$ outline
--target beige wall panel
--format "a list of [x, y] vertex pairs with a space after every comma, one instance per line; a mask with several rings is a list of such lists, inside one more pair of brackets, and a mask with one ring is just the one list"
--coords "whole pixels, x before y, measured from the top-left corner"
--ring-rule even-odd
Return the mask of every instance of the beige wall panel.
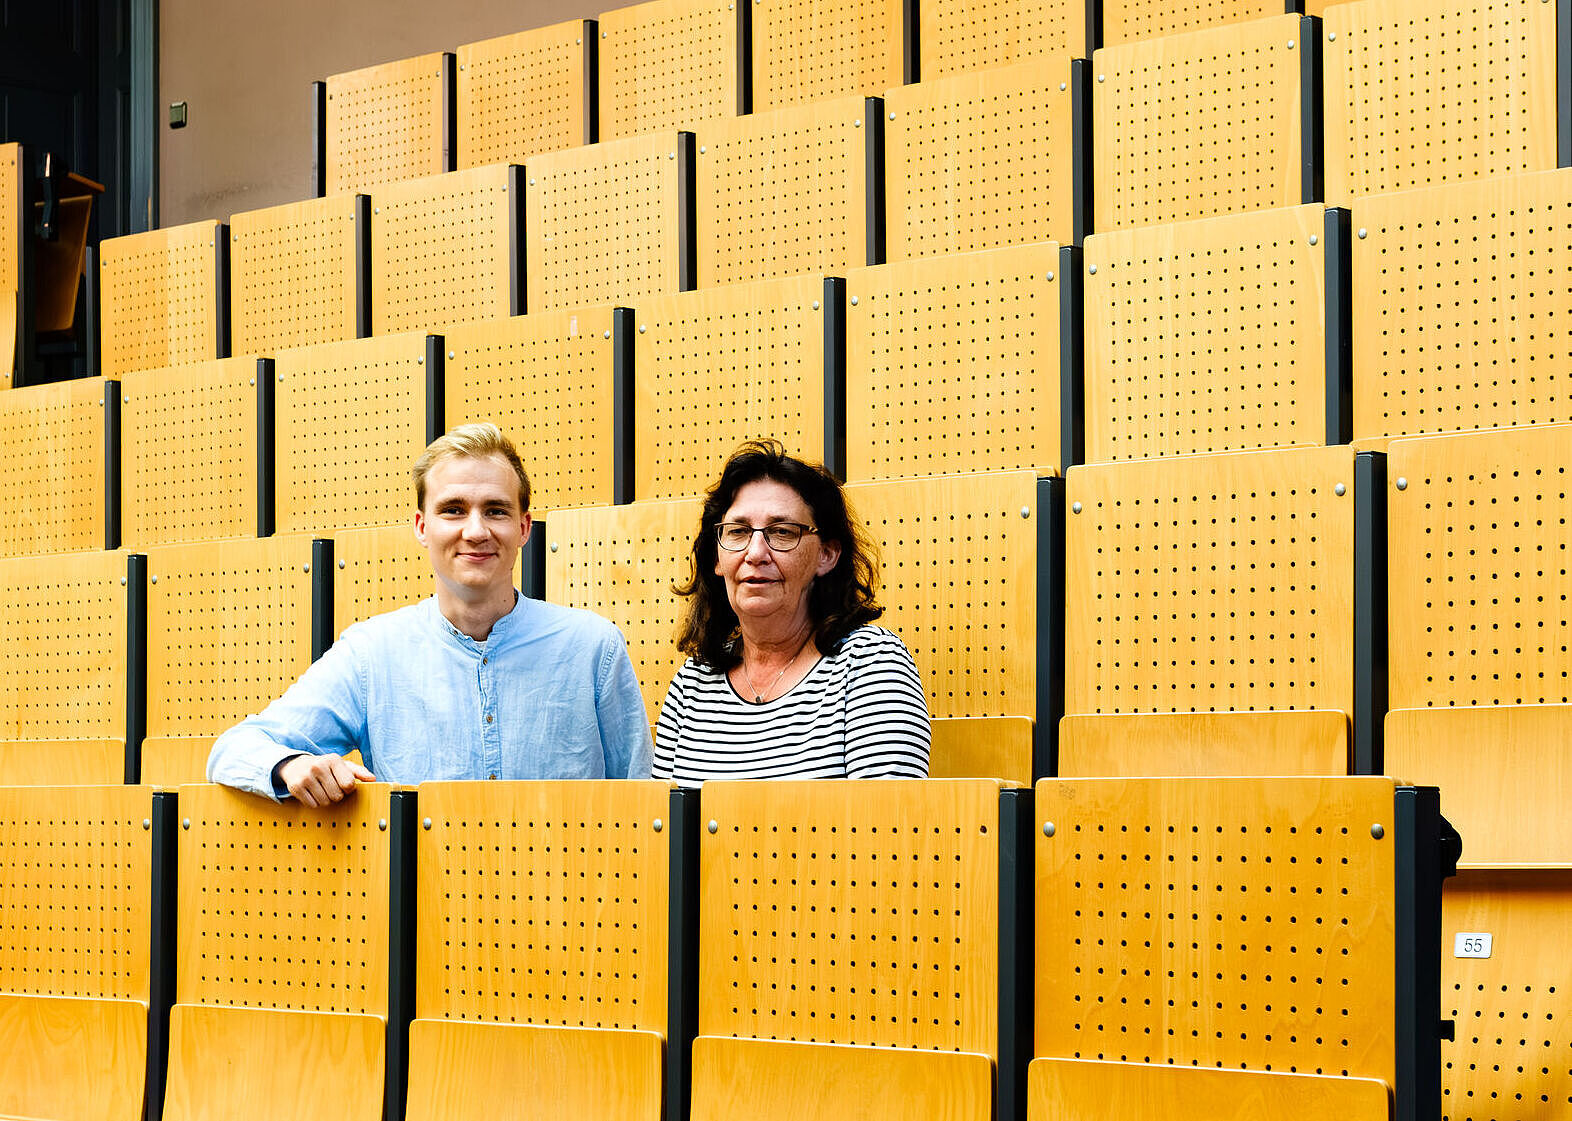
[[414, 500], [409, 468], [426, 444], [426, 335], [413, 332], [279, 352], [276, 362], [275, 417], [277, 527], [280, 532], [326, 532], [336, 529], [388, 524], [412, 515]]
[[847, 487], [847, 498], [879, 548], [883, 560], [878, 598], [886, 612], [877, 622], [898, 634], [912, 653], [922, 679], [931, 716], [1022, 716], [1036, 712], [1037, 570], [1038, 509], [1035, 473], [1023, 471], [974, 474], [857, 484]]
[[447, 326], [510, 315], [514, 309], [513, 276], [521, 271], [515, 258], [516, 228], [516, 172], [508, 164], [491, 166], [385, 185], [372, 192], [372, 261], [371, 270], [373, 335], [412, 330], [441, 330]]
[[176, 912], [182, 947], [177, 966], [177, 991], [180, 1003], [385, 1016], [387, 1012], [390, 833], [378, 825], [390, 819], [390, 785], [362, 783], [354, 797], [326, 809], [307, 808], [295, 801], [279, 804], [218, 785], [183, 785], [179, 793], [182, 827], [177, 838], [181, 872]]
[[525, 198], [527, 291], [529, 311], [628, 303], [679, 290], [679, 181], [678, 136], [674, 130], [600, 143], [538, 157], [528, 162]]
[[700, 833], [700, 1034], [997, 1055], [999, 792], [998, 781], [819, 780], [709, 783], [704, 790], [704, 816], [717, 827]]
[[587, 21], [576, 19], [462, 46], [457, 49], [456, 102], [457, 169], [466, 169], [494, 163], [521, 163], [533, 156], [589, 142], [590, 100], [595, 91], [589, 87], [595, 45]]
[[1032, 753], [1033, 721], [1026, 717], [951, 717], [931, 720], [931, 747], [928, 773], [930, 778], [996, 778], [1027, 785], [1031, 784], [1033, 764]]
[[700, 501], [686, 499], [555, 512], [547, 521], [546, 598], [549, 602], [590, 609], [614, 622], [626, 637], [632, 662], [652, 725], [655, 721], [666, 690], [684, 659], [674, 643], [686, 602], [671, 589], [690, 578], [692, 541], [699, 530]]
[[357, 311], [361, 297], [357, 267], [361, 239], [367, 235], [357, 220], [361, 195], [339, 194], [273, 208], [234, 214], [230, 220], [230, 285], [232, 354], [272, 355], [281, 349], [356, 338], [358, 332]]
[[61, 739], [16, 739], [0, 740], [0, 786], [40, 786], [118, 784], [125, 780], [125, 744], [123, 739]]
[[1566, 290], [1572, 286], [1572, 268], [1565, 256], [1572, 219], [1572, 173], [1571, 169], [1524, 174], [1359, 199], [1352, 208], [1353, 369], [1353, 435], [1366, 444], [1381, 436], [1572, 421], [1572, 380], [1567, 373]]
[[610, 307], [536, 313], [455, 328], [445, 333], [445, 416], [448, 427], [481, 420], [495, 422], [516, 443], [531, 483], [531, 505], [539, 512], [574, 506], [609, 504], [614, 501], [615, 439], [614, 393], [616, 336]]
[[1572, 823], [1565, 810], [1572, 797], [1572, 706], [1562, 705], [1404, 709], [1388, 712], [1385, 723], [1384, 770], [1407, 781], [1440, 787], [1443, 813], [1464, 837], [1463, 865], [1469, 867], [1508, 867], [1530, 865], [1572, 866]]
[[1552, 169], [1557, 165], [1556, 52], [1557, 5], [1540, 0], [1497, 0], [1487, 5], [1461, 0], [1366, 0], [1327, 6], [1323, 25], [1325, 200], [1341, 206], [1362, 195], [1513, 172]]
[[700, 494], [715, 481], [727, 459], [744, 440], [768, 437], [780, 440], [791, 454], [813, 461], [823, 459], [823, 280], [817, 274], [793, 278], [711, 288], [641, 302], [636, 310], [634, 419], [639, 435], [635, 442], [634, 493], [639, 500]]
[[4, 494], [5, 516], [0, 522], [0, 556], [20, 556], [102, 549], [106, 540], [105, 380], [91, 378], [7, 390], [0, 398], [0, 494]]
[[[1572, 1096], [1572, 995], [1566, 949], [1567, 914], [1572, 904], [1572, 874], [1561, 872], [1467, 872], [1443, 884], [1441, 1015], [1456, 1021], [1456, 1042], [1442, 1042], [1441, 1094], [1444, 1117], [1477, 1121], [1552, 1121], [1565, 1115]], [[1455, 952], [1459, 934], [1491, 934], [1491, 952], [1488, 958], [1459, 958]]]
[[219, 319], [218, 274], [220, 222], [209, 220], [104, 240], [99, 247], [101, 370], [106, 375], [213, 359], [219, 356], [218, 323]]
[[1060, 722], [1058, 775], [1066, 777], [1337, 775], [1349, 773], [1348, 716], [1340, 711], [1206, 712], [1081, 715], [1066, 715]]
[[1354, 452], [1345, 446], [1189, 457], [1072, 468], [1068, 474], [1066, 528], [1066, 713], [1106, 713], [1326, 709], [1353, 710], [1353, 586]]
[[[616, 1118], [620, 1121], [660, 1121], [663, 1116], [663, 1039], [653, 1032], [538, 1027], [531, 1025], [420, 1019], [410, 1025], [410, 1075], [407, 1116], [460, 1121], [532, 1121], [537, 1118]], [[520, 1076], [520, 1072], [550, 1072], [544, 1077]]]
[[1069, 63], [1054, 58], [894, 87], [885, 93], [887, 257], [891, 261], [1047, 241], [1068, 244], [1074, 238], [1073, 141]]
[[326, 192], [331, 194], [362, 189], [387, 182], [439, 174], [447, 169], [444, 148], [444, 54], [436, 52], [333, 75], [326, 79]]
[[1085, 458], [1089, 462], [1324, 443], [1326, 435], [1326, 257], [1323, 206], [1254, 212], [1089, 236], [1084, 252], [1085, 346]]
[[416, 1015], [422, 1018], [525, 1022], [562, 1027], [666, 1032], [670, 878], [670, 783], [648, 781], [510, 783], [426, 783], [420, 788], [420, 814], [432, 824], [416, 833], [416, 857], [423, 874], [416, 909]]
[[[1396, 923], [1393, 888], [1396, 862], [1395, 784], [1390, 778], [1301, 778], [1043, 779], [1036, 787], [1037, 949], [1035, 1047], [1037, 1055], [1249, 1070], [1287, 1070], [1395, 1081]], [[1090, 868], [1131, 869], [1131, 875], [1088, 875]]]
[[599, 62], [600, 136], [607, 140], [676, 128], [691, 128], [699, 122], [738, 114], [740, 107], [739, 57], [742, 21], [746, 18], [746, 7], [731, 0], [652, 0], [599, 15]]
[[751, 13], [752, 39], [753, 110], [758, 112], [822, 101], [847, 95], [876, 96], [902, 81], [903, 18], [901, 0], [755, 0]]
[[1247, 1121], [1270, 1117], [1275, 1121], [1319, 1121], [1330, 1116], [1355, 1121], [1389, 1121], [1391, 1089], [1384, 1081], [1305, 1074], [1169, 1067], [1145, 1064], [1045, 1058], [1034, 1061], [1028, 1071], [1029, 1121], [1090, 1121], [1094, 1118], [1117, 1117], [1133, 1121]]
[[1572, 446], [1572, 425], [1556, 425], [1392, 442], [1387, 467], [1388, 552], [1392, 559], [1388, 591], [1390, 705], [1394, 708], [1464, 705], [1572, 704], [1572, 623], [1567, 606], [1572, 593], [1572, 476], [1567, 453]]
[[1281, 16], [1100, 49], [1093, 58], [1094, 214], [1097, 229], [1108, 230], [1301, 204], [1301, 81], [1300, 16]]
[[925, 80], [1012, 64], [1036, 57], [1060, 61], [1087, 56], [1087, 4], [1082, 0], [1049, 0], [1043, 3], [1028, 3], [1023, 0], [942, 0], [921, 5], [919, 42], [921, 54], [920, 72]]
[[1060, 464], [1060, 289], [1058, 245], [1051, 243], [853, 269], [847, 273], [847, 478], [862, 480], [981, 470], [1033, 469], [1048, 472]]
[[311, 539], [304, 535], [153, 547], [148, 550], [148, 602], [147, 735], [217, 735], [282, 694], [311, 663]]
[[703, 1036], [694, 1041], [694, 1085], [691, 1121], [773, 1121], [784, 1116], [803, 1121], [988, 1121], [993, 1118], [993, 1064], [989, 1056], [949, 1051], [936, 1052], [757, 1039]]
[[259, 460], [258, 361], [249, 356], [126, 374], [121, 379], [122, 411], [122, 539], [127, 548], [253, 535], [258, 531]]
[[152, 862], [151, 834], [143, 824], [152, 815], [151, 788], [140, 786], [0, 787], [0, 915], [4, 915], [4, 937], [0, 939], [0, 992], [146, 1002], [149, 998]]
[[0, 993], [0, 1112], [5, 1117], [47, 1117], [62, 1121], [139, 1121], [144, 1115], [141, 1107], [146, 1083], [148, 1010], [145, 1000], [93, 1000]]
[[1220, 25], [1267, 18], [1284, 14], [1284, 0], [1193, 0], [1177, 5], [1168, 0], [1102, 0], [1102, 42], [1108, 46], [1143, 40], [1149, 40]]
[[97, 552], [0, 560], [0, 585], [7, 589], [8, 610], [0, 619], [0, 739], [49, 739], [67, 737], [121, 737], [126, 731], [125, 689], [128, 634], [126, 557], [119, 553]]
[[867, 101], [860, 96], [833, 99], [802, 107], [706, 122], [694, 128], [698, 144], [695, 178], [698, 286], [703, 287], [811, 273], [833, 273], [869, 262], [866, 238], [868, 191], [866, 150], [871, 136]]

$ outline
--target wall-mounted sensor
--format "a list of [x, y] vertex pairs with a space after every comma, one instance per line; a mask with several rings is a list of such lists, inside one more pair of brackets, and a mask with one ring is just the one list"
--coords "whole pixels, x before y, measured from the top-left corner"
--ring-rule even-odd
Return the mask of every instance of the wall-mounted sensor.
[[187, 101], [180, 101], [169, 104], [169, 128], [176, 129], [185, 127], [187, 123]]

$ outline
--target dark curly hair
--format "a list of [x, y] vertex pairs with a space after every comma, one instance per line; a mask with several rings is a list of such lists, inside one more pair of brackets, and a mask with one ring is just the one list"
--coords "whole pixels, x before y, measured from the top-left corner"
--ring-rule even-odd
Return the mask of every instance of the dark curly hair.
[[808, 609], [815, 644], [820, 653], [832, 653], [854, 629], [881, 616], [882, 610], [875, 601], [878, 572], [877, 548], [850, 510], [840, 483], [821, 466], [788, 455], [781, 444], [773, 440], [757, 440], [744, 443], [728, 460], [719, 479], [708, 491], [692, 549], [693, 571], [687, 583], [673, 589], [690, 600], [676, 640], [682, 652], [718, 672], [725, 672], [741, 663], [738, 618], [729, 601], [723, 578], [715, 573], [718, 547], [714, 530], [745, 485], [765, 478], [793, 488], [808, 505], [821, 540], [839, 542], [842, 551], [834, 568], [814, 581], [808, 591]]

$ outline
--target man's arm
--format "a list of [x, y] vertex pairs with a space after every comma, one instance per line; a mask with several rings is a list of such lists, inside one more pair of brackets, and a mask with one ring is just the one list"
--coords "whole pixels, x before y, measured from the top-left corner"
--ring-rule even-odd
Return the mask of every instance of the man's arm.
[[278, 801], [292, 795], [311, 807], [341, 800], [360, 781], [374, 781], [370, 770], [341, 756], [354, 749], [366, 754], [365, 687], [349, 649], [341, 642], [328, 650], [284, 695], [220, 736], [210, 753], [207, 769], [208, 779]]
[[631, 664], [625, 640], [618, 629], [612, 628], [606, 651], [601, 660], [599, 678], [596, 683], [597, 717], [605, 760], [605, 773], [608, 778], [648, 779], [651, 775], [652, 747], [648, 719], [639, 685]]

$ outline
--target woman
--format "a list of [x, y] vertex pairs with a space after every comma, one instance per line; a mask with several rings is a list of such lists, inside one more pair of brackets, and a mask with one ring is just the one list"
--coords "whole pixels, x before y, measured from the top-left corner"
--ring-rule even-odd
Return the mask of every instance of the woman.
[[689, 657], [668, 689], [657, 725], [653, 775], [691, 786], [709, 779], [874, 777], [926, 777], [930, 730], [923, 689], [911, 656], [897, 636], [869, 623], [883, 613], [874, 601], [876, 566], [872, 545], [850, 514], [840, 485], [821, 468], [791, 457], [774, 441], [755, 441], [734, 454], [709, 492], [693, 547], [693, 576], [678, 592], [690, 599], [678, 646]]

